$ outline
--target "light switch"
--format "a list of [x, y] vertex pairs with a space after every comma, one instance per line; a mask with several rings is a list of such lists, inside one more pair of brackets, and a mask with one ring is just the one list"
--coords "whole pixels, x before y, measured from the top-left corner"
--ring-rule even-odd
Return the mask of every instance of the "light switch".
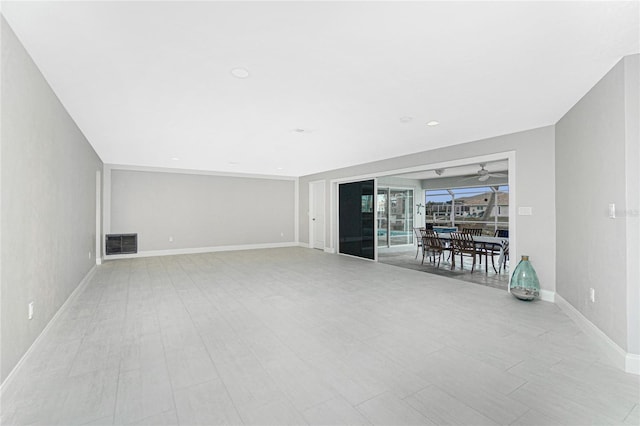
[[615, 205], [615, 203], [611, 203], [608, 205], [609, 217], [610, 218], [616, 218]]

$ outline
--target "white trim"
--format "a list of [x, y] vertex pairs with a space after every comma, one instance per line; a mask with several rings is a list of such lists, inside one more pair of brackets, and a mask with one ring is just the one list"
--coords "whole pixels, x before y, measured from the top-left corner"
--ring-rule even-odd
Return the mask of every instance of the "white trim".
[[335, 248], [329, 247], [325, 247], [324, 250], [325, 253], [333, 254], [337, 253], [336, 252]]
[[10, 385], [13, 379], [18, 373], [20, 369], [30, 356], [36, 350], [38, 345], [41, 343], [48, 333], [53, 327], [56, 322], [68, 308], [75, 299], [84, 289], [95, 273], [98, 266], [93, 265], [74, 290], [54, 315], [24, 354], [5, 379], [0, 386], [0, 395], [2, 395]]
[[372, 204], [373, 214], [373, 222], [374, 228], [373, 233], [373, 237], [374, 255], [373, 260], [377, 262], [378, 260], [378, 214], [377, 209], [378, 179], [377, 177], [373, 179], [374, 184]]
[[106, 239], [105, 235], [110, 233], [111, 229], [111, 167], [107, 165], [103, 165], [103, 206], [102, 204], [103, 213], [102, 223], [103, 223], [101, 236], [102, 242], [102, 247], [106, 247]]
[[307, 243], [302, 242], [298, 242], [297, 246], [304, 248], [310, 248], [310, 245]]
[[102, 234], [101, 230], [102, 200], [101, 172], [97, 169], [96, 174], [96, 213], [95, 246], [95, 259], [96, 265], [100, 265], [102, 256]]
[[103, 166], [108, 167], [112, 170], [138, 171], [145, 172], [150, 172], [171, 173], [182, 174], [203, 175], [229, 177], [263, 179], [296, 181], [299, 177], [291, 176], [256, 174], [226, 172], [188, 169], [168, 168], [144, 166], [127, 165], [119, 164], [106, 164]]
[[553, 291], [545, 290], [541, 289], [540, 292], [540, 300], [553, 303], [555, 302], [556, 293]]
[[104, 260], [112, 260], [149, 257], [204, 253], [230, 251], [261, 249], [292, 247], [297, 247], [301, 243], [295, 242], [285, 242], [283, 243], [271, 243], [257, 244], [235, 245], [210, 247], [188, 248], [179, 249], [159, 250], [141, 251], [137, 253], [131, 254], [110, 255], [106, 256]]
[[630, 353], [626, 353], [625, 362], [625, 372], [637, 375], [640, 375], [640, 355]]
[[[509, 204], [508, 212], [509, 216], [508, 224], [509, 228], [509, 256], [511, 265], [516, 265], [519, 258], [519, 247], [517, 243], [517, 226], [516, 209], [518, 194], [516, 176], [517, 176], [516, 169], [517, 165], [516, 156], [516, 151], [508, 151], [502, 154], [506, 154], [508, 162], [508, 168]], [[553, 301], [546, 299], [548, 291], [546, 290], [541, 290], [541, 300]], [[512, 274], [510, 272], [508, 286], [510, 283]]]
[[294, 241], [299, 243], [299, 214], [300, 210], [299, 189], [299, 178], [296, 177], [294, 181]]
[[607, 357], [613, 362], [615, 366], [629, 373], [640, 375], [640, 355], [628, 353], [620, 347], [595, 325], [585, 317], [573, 306], [558, 294], [555, 295], [555, 303], [567, 316], [573, 320], [584, 333], [594, 339], [603, 350]]

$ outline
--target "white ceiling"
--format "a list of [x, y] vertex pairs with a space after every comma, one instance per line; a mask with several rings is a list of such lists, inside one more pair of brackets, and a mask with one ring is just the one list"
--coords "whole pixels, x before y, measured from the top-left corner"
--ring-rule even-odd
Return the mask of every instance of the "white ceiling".
[[[302, 175], [554, 124], [623, 56], [639, 52], [639, 2], [591, 2], [2, 2], [3, 14], [86, 137], [106, 163], [293, 176]], [[240, 80], [230, 73], [236, 67], [246, 68], [251, 76]], [[425, 126], [429, 120], [439, 120], [440, 126]]]

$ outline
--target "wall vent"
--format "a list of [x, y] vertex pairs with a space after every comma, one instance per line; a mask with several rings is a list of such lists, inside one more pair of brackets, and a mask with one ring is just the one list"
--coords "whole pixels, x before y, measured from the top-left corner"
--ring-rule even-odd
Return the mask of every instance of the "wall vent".
[[137, 234], [106, 234], [106, 255], [125, 254], [130, 254], [137, 253]]

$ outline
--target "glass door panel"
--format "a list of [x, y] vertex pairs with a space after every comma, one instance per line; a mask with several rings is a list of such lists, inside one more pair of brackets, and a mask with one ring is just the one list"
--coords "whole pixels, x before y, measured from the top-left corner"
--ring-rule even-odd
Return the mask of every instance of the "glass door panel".
[[340, 253], [371, 259], [375, 258], [374, 219], [374, 180], [363, 181], [343, 184], [339, 184], [339, 249]]
[[388, 218], [389, 224], [390, 246], [399, 245], [413, 244], [413, 190], [403, 189], [389, 189], [389, 214]]
[[388, 221], [388, 189], [384, 188], [378, 189], [377, 200], [377, 217], [378, 247], [387, 247], [389, 244]]
[[413, 230], [413, 220], [414, 216], [413, 203], [413, 189], [378, 188], [377, 200], [378, 228], [378, 247], [389, 247], [399, 245], [413, 244], [414, 235]]

